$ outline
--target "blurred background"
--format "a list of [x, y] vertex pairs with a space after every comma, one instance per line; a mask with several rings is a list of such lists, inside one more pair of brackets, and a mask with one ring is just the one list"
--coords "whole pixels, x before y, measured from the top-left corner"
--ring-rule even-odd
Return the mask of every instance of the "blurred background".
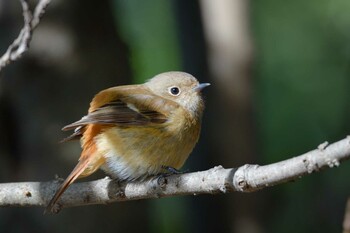
[[[41, 181], [53, 180], [55, 174], [65, 178], [75, 165], [80, 153], [79, 142], [58, 144], [67, 134], [60, 130], [63, 126], [81, 118], [86, 112], [90, 101], [97, 92], [105, 88], [121, 84], [140, 83], [163, 71], [179, 70], [191, 73], [202, 82], [209, 82], [213, 85], [205, 90], [206, 108], [200, 142], [183, 168], [192, 171], [205, 170], [217, 165], [236, 167], [246, 164], [266, 164], [286, 159], [311, 150], [324, 141], [334, 142], [345, 137], [350, 131], [350, 91], [350, 0], [275, 1], [215, 0], [150, 0], [146, 1], [128, 0], [73, 1], [53, 0], [33, 36], [29, 52], [21, 59], [5, 68], [0, 74], [0, 182]], [[0, 208], [0, 232], [66, 232], [166, 232], [225, 232], [248, 233], [281, 232], [341, 232], [346, 200], [350, 192], [350, 162], [344, 162], [339, 168], [329, 169], [293, 182], [249, 194], [234, 193], [225, 195], [168, 198], [155, 200], [147, 200], [65, 209], [57, 215], [43, 216], [43, 208]], [[0, 54], [4, 53], [9, 45], [17, 36], [23, 23], [20, 1], [0, 0]], [[100, 171], [92, 179], [105, 177]]]

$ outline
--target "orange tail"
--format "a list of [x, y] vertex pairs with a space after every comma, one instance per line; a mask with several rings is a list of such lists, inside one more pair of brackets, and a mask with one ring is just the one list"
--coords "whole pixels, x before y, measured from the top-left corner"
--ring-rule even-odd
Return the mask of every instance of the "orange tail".
[[70, 174], [61, 185], [58, 190], [50, 201], [44, 212], [44, 214], [53, 212], [54, 206], [59, 199], [60, 197], [71, 184], [82, 174], [89, 164], [89, 159], [82, 159], [84, 160], [80, 160], [79, 162]]

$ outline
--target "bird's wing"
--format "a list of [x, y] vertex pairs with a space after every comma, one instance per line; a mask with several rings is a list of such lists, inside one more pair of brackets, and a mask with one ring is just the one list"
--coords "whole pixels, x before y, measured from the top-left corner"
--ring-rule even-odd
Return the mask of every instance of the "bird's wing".
[[[75, 131], [71, 136], [67, 138], [69, 140], [80, 137], [84, 131], [85, 126], [89, 124], [94, 124], [126, 126], [144, 126], [152, 124], [160, 124], [165, 123], [173, 110], [179, 107], [177, 103], [158, 96], [141, 89], [137, 91], [132, 91], [124, 92], [125, 89], [121, 90], [111, 88], [99, 93], [93, 100], [88, 114], [78, 121], [68, 125], [63, 128], [63, 131], [75, 129]], [[98, 99], [103, 104], [95, 104]], [[110, 91], [112, 94], [105, 93]]]

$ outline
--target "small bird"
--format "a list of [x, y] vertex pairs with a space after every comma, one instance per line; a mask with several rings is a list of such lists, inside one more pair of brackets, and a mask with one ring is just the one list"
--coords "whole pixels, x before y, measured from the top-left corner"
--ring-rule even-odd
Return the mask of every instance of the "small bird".
[[159, 174], [165, 171], [169, 173], [177, 173], [188, 157], [198, 140], [201, 127], [201, 119], [204, 108], [204, 104], [200, 91], [211, 84], [207, 83], [199, 83], [196, 78], [187, 73], [171, 71], [159, 74], [143, 84], [112, 87], [100, 92], [93, 98], [87, 115], [75, 122], [66, 126], [62, 130], [74, 130], [74, 133], [62, 141], [69, 141], [75, 139], [80, 139], [82, 152], [77, 165], [61, 185], [47, 206], [45, 212], [53, 212], [56, 203], [64, 192], [76, 179], [85, 177], [90, 175], [100, 168], [113, 178], [122, 181], [141, 180], [150, 176]]

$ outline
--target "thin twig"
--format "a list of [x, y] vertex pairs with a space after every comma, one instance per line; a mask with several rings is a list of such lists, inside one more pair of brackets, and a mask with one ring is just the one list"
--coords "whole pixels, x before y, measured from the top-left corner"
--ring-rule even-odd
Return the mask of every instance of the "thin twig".
[[46, 8], [52, 0], [40, 0], [36, 6], [34, 10], [34, 15], [30, 9], [27, 0], [20, 0], [22, 7], [24, 21], [24, 25], [20, 32], [18, 36], [8, 48], [6, 52], [2, 56], [0, 59], [0, 72], [6, 66], [12, 62], [19, 59], [23, 54], [25, 52], [28, 50], [30, 41], [31, 41], [33, 31], [38, 25], [42, 16], [44, 13]]
[[[338, 167], [342, 161], [350, 158], [350, 136], [344, 139], [330, 145], [326, 143], [321, 144], [318, 148], [302, 155], [279, 162], [263, 166], [255, 165], [245, 165], [236, 169], [232, 168], [228, 169], [219, 166], [205, 171], [174, 175], [168, 177], [154, 178], [141, 182], [121, 183], [107, 178], [89, 182], [85, 182], [74, 184], [64, 193], [58, 204], [58, 209], [76, 206], [99, 204], [105, 204], [118, 201], [124, 201], [186, 195], [229, 193], [234, 191], [243, 192], [251, 192], [300, 178], [303, 176], [328, 168]], [[49, 182], [38, 182], [6, 183], [0, 184], [0, 206], [45, 206], [48, 202], [58, 187], [60, 182], [56, 181]]]

